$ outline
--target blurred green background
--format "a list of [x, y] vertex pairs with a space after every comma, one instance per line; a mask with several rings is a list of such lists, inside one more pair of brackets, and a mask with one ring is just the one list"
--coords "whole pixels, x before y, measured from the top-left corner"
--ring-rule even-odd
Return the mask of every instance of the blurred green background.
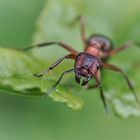
[[[140, 128], [140, 118], [134, 118], [122, 119], [117, 117], [110, 112], [108, 115], [104, 113], [103, 107], [97, 94], [92, 94], [92, 91], [85, 94], [80, 95], [85, 99], [86, 103], [83, 109], [78, 111], [73, 111], [62, 104], [53, 102], [51, 99], [46, 100], [27, 98], [7, 95], [5, 94], [0, 94], [0, 140], [45, 140], [69, 140], [73, 139], [82, 140], [91, 140], [95, 139], [100, 140], [140, 140], [140, 134], [139, 132]], [[23, 47], [28, 46], [31, 44], [34, 31], [36, 27], [36, 21], [45, 3], [45, 0], [29, 0], [31, 1], [23, 0], [0, 0], [0, 45], [6, 47]], [[121, 22], [117, 22], [123, 25], [118, 26], [114, 31], [116, 35], [113, 36], [113, 33], [103, 31], [108, 35], [112, 35], [111, 38], [118, 39], [116, 43], [125, 41], [127, 39], [138, 39], [139, 35], [133, 38], [133, 34], [140, 33], [138, 29], [140, 24], [140, 16], [139, 11], [135, 10], [135, 12], [133, 13], [133, 9], [140, 9], [140, 2], [136, 0], [132, 2], [130, 1], [128, 6], [126, 0], [122, 2], [121, 1], [117, 2], [117, 0], [111, 1], [117, 4], [113, 8], [109, 0], [105, 1], [110, 7], [111, 11], [108, 9], [104, 9], [104, 5], [99, 5], [103, 2], [101, 0], [97, 2], [97, 4], [95, 0], [94, 2], [98, 11], [97, 16], [102, 17], [102, 13], [108, 10], [108, 20], [110, 17], [109, 15], [114, 8], [119, 11], [121, 17], [120, 19], [116, 19], [115, 16], [120, 17], [116, 13], [110, 15], [115, 18], [112, 24], [115, 23], [115, 19]], [[120, 32], [123, 28], [129, 27], [129, 20], [127, 25], [123, 20], [127, 19], [126, 14], [128, 13], [128, 16], [137, 13], [136, 17], [131, 18], [131, 20], [135, 20], [134, 24], [135, 28], [131, 28], [125, 32], [127, 36]], [[125, 10], [121, 10], [123, 6]], [[101, 18], [105, 20], [105, 17]], [[109, 27], [112, 28], [113, 25]], [[103, 20], [99, 20], [100, 22]]]

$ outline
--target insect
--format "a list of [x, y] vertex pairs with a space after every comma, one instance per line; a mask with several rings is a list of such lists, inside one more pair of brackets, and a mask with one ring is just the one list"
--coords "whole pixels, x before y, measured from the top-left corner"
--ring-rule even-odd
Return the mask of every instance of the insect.
[[[96, 83], [95, 85], [88, 86], [88, 88], [99, 88], [100, 94], [105, 110], [107, 111], [107, 105], [103, 90], [101, 83], [101, 79], [100, 70], [103, 69], [108, 69], [119, 73], [123, 76], [126, 81], [129, 88], [131, 90], [135, 97], [137, 102], [139, 103], [139, 101], [135, 91], [129, 79], [122, 69], [114, 65], [110, 64], [107, 63], [108, 58], [130, 47], [131, 46], [140, 46], [140, 43], [136, 42], [129, 42], [123, 45], [118, 48], [113, 48], [113, 46], [112, 41], [108, 38], [102, 35], [97, 35], [99, 34], [92, 35], [88, 38], [86, 38], [84, 21], [83, 17], [80, 17], [80, 28], [81, 38], [83, 43], [84, 49], [82, 52], [79, 52], [74, 49], [68, 45], [62, 42], [48, 42], [35, 45], [28, 48], [23, 49], [28, 50], [35, 47], [43, 47], [53, 45], [55, 44], [61, 47], [69, 52], [70, 53], [66, 55], [59, 59], [54, 63], [44, 72], [40, 74], [35, 74], [34, 76], [40, 77], [57, 67], [60, 63], [66, 59], [70, 59], [74, 60], [74, 68], [67, 70], [62, 73], [60, 77], [57, 81], [47, 93], [48, 94], [49, 94], [54, 90], [55, 90], [58, 84], [59, 84], [63, 77], [65, 75], [72, 72], [75, 72], [75, 79], [78, 84], [82, 83], [81, 84], [81, 86], [86, 86], [91, 79], [95, 79]], [[84, 77], [84, 79], [81, 83], [81, 77]]]

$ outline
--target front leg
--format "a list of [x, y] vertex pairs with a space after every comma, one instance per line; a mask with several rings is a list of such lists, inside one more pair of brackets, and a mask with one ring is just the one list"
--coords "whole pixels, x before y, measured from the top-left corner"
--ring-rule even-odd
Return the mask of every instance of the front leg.
[[87, 87], [90, 89], [97, 88], [99, 88], [100, 96], [104, 106], [105, 112], [109, 113], [108, 112], [108, 109], [105, 96], [104, 95], [104, 94], [100, 80], [100, 71], [98, 70], [96, 74], [92, 76], [95, 78], [96, 82], [96, 84], [92, 86]]
[[[98, 88], [99, 84], [99, 83], [98, 81], [97, 83], [97, 79], [95, 85], [90, 85], [86, 88], [91, 89]], [[96, 80], [97, 78], [99, 82], [100, 81], [100, 71], [97, 71], [96, 76], [95, 74]]]
[[75, 60], [76, 56], [76, 54], [68, 54], [70, 55], [65, 55], [65, 56], [59, 59], [54, 63], [45, 71], [40, 74], [34, 74], [34, 76], [39, 77], [44, 76], [42, 75], [48, 74], [48, 72], [52, 70], [57, 66], [63, 61], [66, 59], [71, 59]]
[[55, 84], [47, 91], [45, 95], [48, 95], [54, 91], [61, 81], [63, 77], [63, 76], [67, 74], [75, 71], [75, 69], [69, 69], [71, 70], [67, 70], [63, 72]]

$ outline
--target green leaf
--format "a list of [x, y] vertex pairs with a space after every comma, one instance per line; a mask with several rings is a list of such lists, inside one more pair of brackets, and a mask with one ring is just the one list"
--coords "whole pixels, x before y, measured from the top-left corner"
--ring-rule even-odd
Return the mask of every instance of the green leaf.
[[[80, 38], [79, 23], [76, 19], [79, 15], [84, 15], [85, 19], [86, 34], [89, 35], [93, 33], [97, 33], [105, 35], [109, 37], [114, 40], [115, 44], [119, 46], [124, 43], [128, 40], [135, 40], [140, 41], [139, 33], [140, 34], [139, 22], [140, 24], [140, 7], [139, 9], [140, 1], [138, 0], [129, 1], [125, 0], [124, 1], [120, 0], [116, 1], [104, 0], [85, 0], [87, 1], [81, 0], [59, 0], [55, 1], [49, 0], [42, 11], [40, 16], [37, 22], [37, 30], [34, 35], [33, 40], [34, 44], [47, 41], [63, 41], [68, 44], [72, 46], [77, 50], [82, 51], [82, 43]], [[103, 71], [102, 76], [102, 83], [107, 98], [110, 102], [113, 108], [115, 113], [122, 117], [126, 118], [130, 116], [140, 116], [140, 111], [134, 99], [132, 94], [129, 90], [124, 80], [121, 76], [109, 72], [105, 73]], [[137, 93], [140, 93], [139, 82], [140, 84], [139, 70], [140, 64], [138, 60], [138, 66], [132, 66], [133, 62], [135, 64], [140, 55], [140, 51], [134, 47], [122, 53], [110, 60], [110, 63], [115, 64], [123, 68], [131, 79], [133, 83]], [[57, 46], [52, 47], [44, 49], [34, 49], [31, 54], [43, 62], [48, 58], [52, 61], [67, 53], [58, 48], [59, 54], [56, 48]], [[76, 92], [77, 85], [73, 85], [73, 92]], [[66, 68], [73, 65], [62, 65]], [[133, 50], [133, 56], [131, 55]], [[60, 66], [60, 72], [62, 69]]]
[[[45, 78], [41, 79], [33, 76], [33, 74], [39, 70], [41, 68], [43, 68], [41, 63], [36, 58], [32, 57], [30, 53], [26, 53], [26, 52], [14, 49], [2, 48], [1, 46], [0, 51], [0, 91], [10, 94], [14, 95], [30, 97], [35, 97], [46, 98], [48, 97], [44, 95], [51, 87], [54, 83], [54, 80]], [[53, 93], [49, 95], [54, 101], [66, 103], [67, 105], [73, 109], [80, 109], [83, 105], [83, 101], [77, 97], [71, 95], [68, 90], [64, 89], [64, 87], [60, 85], [59, 85], [57, 89]]]

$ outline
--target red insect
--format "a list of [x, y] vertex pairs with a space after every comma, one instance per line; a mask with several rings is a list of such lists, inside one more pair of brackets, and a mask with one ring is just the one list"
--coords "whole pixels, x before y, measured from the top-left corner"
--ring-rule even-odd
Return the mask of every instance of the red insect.
[[122, 51], [131, 46], [136, 46], [134, 45], [140, 46], [140, 43], [136, 42], [129, 42], [125, 44], [118, 48], [113, 48], [112, 43], [110, 39], [102, 35], [92, 35], [87, 39], [85, 35], [84, 25], [84, 21], [82, 16], [80, 19], [80, 24], [81, 36], [84, 46], [84, 50], [83, 52], [79, 52], [74, 49], [68, 45], [62, 42], [49, 42], [38, 44], [24, 50], [27, 50], [36, 47], [43, 47], [56, 44], [61, 47], [65, 49], [70, 53], [59, 59], [49, 67], [46, 72], [39, 75], [34, 74], [36, 75], [34, 76], [40, 77], [52, 70], [65, 59], [71, 59], [75, 61], [74, 68], [64, 71], [58, 80], [53, 86], [46, 94], [50, 94], [53, 90], [55, 90], [57, 86], [60, 82], [62, 80], [63, 76], [71, 72], [75, 72], [75, 79], [78, 84], [80, 84], [81, 75], [84, 79], [81, 84], [83, 86], [87, 85], [90, 79], [94, 78], [96, 82], [96, 84], [91, 86], [88, 86], [88, 88], [99, 88], [100, 92], [101, 99], [102, 99], [105, 110], [107, 111], [107, 106], [105, 98], [100, 80], [101, 78], [100, 73], [100, 69], [102, 68], [111, 70], [119, 73], [123, 76], [127, 83], [130, 90], [131, 90], [135, 97], [137, 102], [139, 103], [139, 101], [132, 85], [126, 74], [122, 71], [122, 69], [114, 65], [106, 63], [109, 57], [110, 57]]

